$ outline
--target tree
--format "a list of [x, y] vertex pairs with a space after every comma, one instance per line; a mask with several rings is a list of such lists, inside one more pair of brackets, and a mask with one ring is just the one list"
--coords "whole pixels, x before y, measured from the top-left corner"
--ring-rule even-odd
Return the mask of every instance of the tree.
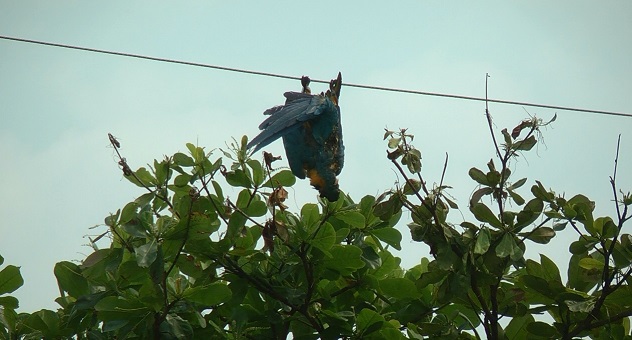
[[[450, 198], [443, 177], [432, 187], [422, 175], [421, 152], [412, 145], [413, 136], [406, 130], [385, 132], [389, 159], [404, 179], [403, 184], [376, 197], [368, 195], [357, 201], [343, 194], [337, 202], [322, 200], [304, 205], [299, 212], [290, 211], [283, 203], [295, 179], [289, 170], [273, 169], [274, 156], [266, 154], [263, 161], [252, 158], [246, 149], [246, 136], [218, 156], [198, 146], [187, 144], [188, 154], [179, 153], [133, 171], [121, 154], [118, 140], [109, 135], [125, 178], [146, 192], [105, 219], [106, 231], [91, 242], [95, 250], [80, 264], [60, 261], [54, 268], [61, 294], [57, 311], [43, 310], [33, 313], [15, 313], [19, 301], [7, 295], [23, 284], [18, 267], [5, 266], [0, 275], [0, 336], [13, 339], [50, 338], [245, 338], [307, 339], [324, 338], [449, 338], [536, 339], [589, 337], [602, 340], [629, 337], [632, 296], [629, 286], [632, 269], [632, 235], [622, 233], [632, 202], [632, 195], [620, 192], [616, 185], [616, 164], [611, 183], [617, 209], [617, 217], [593, 217], [594, 203], [581, 194], [565, 199], [535, 180], [527, 197], [520, 190], [527, 182], [526, 178], [514, 180], [510, 170], [511, 161], [532, 149], [541, 137], [540, 128], [548, 123], [534, 117], [520, 122], [512, 131], [501, 130], [502, 143], [498, 143], [487, 113], [495, 154], [484, 170], [473, 167], [468, 173], [478, 187], [469, 199], [469, 210], [476, 221], [453, 224], [447, 216], [458, 207]], [[537, 261], [523, 257], [529, 242], [546, 243], [565, 228], [576, 232], [579, 238], [570, 245], [571, 256], [567, 282], [563, 282], [557, 265], [544, 254]], [[401, 235], [396, 226], [404, 213], [411, 216], [408, 226], [414, 240], [428, 245], [432, 257], [407, 270], [389, 249], [401, 250]], [[227, 198], [223, 190], [228, 186], [238, 189], [237, 199]], [[552, 321], [536, 320], [532, 314], [547, 313]], [[96, 243], [105, 237], [111, 240], [109, 247], [99, 248]]]

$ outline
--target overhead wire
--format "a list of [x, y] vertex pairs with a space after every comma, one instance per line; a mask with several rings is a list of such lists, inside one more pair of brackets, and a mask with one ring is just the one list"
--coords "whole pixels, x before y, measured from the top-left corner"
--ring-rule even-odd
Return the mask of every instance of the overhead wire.
[[[99, 49], [37, 40], [5, 36], [0, 35], [0, 39], [70, 49], [119, 56], [184, 65], [214, 69], [233, 72], [286, 79], [295, 80], [300, 80], [301, 77], [293, 76], [221, 66], [173, 59], [156, 57], [145, 55]], [[349, 83], [345, 83], [345, 87], [352, 87], [372, 90], [404, 93], [457, 99], [514, 105], [534, 107], [578, 112], [625, 117], [632, 118], [632, 114], [628, 113], [562, 106], [506, 100], [442, 93], [377, 86]], [[328, 84], [330, 82], [325, 80], [311, 79], [312, 82]]]

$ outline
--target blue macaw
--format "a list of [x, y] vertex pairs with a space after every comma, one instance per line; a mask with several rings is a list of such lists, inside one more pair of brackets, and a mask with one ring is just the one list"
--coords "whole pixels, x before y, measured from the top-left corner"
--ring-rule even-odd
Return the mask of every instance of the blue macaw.
[[285, 104], [268, 109], [263, 113], [270, 116], [260, 124], [259, 129], [263, 131], [247, 144], [247, 148], [255, 147], [253, 153], [282, 136], [286, 154], [291, 170], [295, 176], [301, 179], [308, 177], [312, 186], [319, 191], [321, 197], [325, 197], [330, 201], [336, 201], [340, 195], [337, 177], [341, 173], [344, 161], [344, 149], [342, 133], [340, 110], [338, 103], [342, 81], [340, 72], [337, 78], [330, 81], [329, 90], [325, 93], [312, 95], [309, 86], [310, 81], [308, 77], [302, 77], [303, 92], [288, 92], [284, 93], [286, 100]]

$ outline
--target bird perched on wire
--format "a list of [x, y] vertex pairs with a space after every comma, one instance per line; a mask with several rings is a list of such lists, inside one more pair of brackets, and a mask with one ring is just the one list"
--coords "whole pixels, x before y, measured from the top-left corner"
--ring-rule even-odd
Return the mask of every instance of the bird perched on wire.
[[286, 100], [285, 104], [268, 109], [263, 113], [270, 116], [259, 125], [261, 133], [248, 143], [247, 148], [254, 148], [253, 153], [282, 136], [289, 165], [294, 175], [301, 179], [308, 177], [312, 186], [319, 191], [321, 197], [325, 197], [330, 201], [336, 201], [340, 194], [337, 177], [342, 169], [344, 161], [344, 149], [342, 133], [340, 110], [338, 103], [342, 82], [341, 73], [334, 79], [330, 80], [329, 89], [326, 93], [312, 95], [309, 87], [310, 79], [304, 76], [301, 80], [303, 88], [302, 92], [288, 92], [284, 93]]

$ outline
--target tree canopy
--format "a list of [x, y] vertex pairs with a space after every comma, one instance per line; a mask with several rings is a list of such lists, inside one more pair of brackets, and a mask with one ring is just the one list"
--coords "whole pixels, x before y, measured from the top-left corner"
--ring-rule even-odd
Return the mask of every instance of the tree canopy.
[[[495, 153], [485, 169], [473, 167], [467, 172], [475, 188], [467, 201], [472, 220], [455, 223], [449, 213], [459, 208], [448, 192], [451, 187], [443, 178], [433, 181], [423, 177], [421, 152], [413, 144], [413, 135], [407, 130], [385, 131], [387, 159], [404, 181], [380, 195], [357, 198], [342, 194], [335, 203], [322, 198], [294, 212], [284, 204], [295, 178], [288, 169], [275, 167], [275, 156], [267, 154], [260, 160], [248, 152], [246, 136], [225, 150], [208, 151], [202, 147], [187, 143], [188, 154], [179, 152], [134, 171], [121, 153], [119, 140], [109, 135], [124, 176], [142, 192], [136, 199], [105, 218], [102, 234], [92, 240], [93, 252], [80, 263], [66, 261], [57, 263], [54, 269], [60, 291], [58, 311], [42, 310], [32, 313], [17, 313], [18, 300], [10, 294], [24, 284], [18, 266], [4, 265], [0, 271], [0, 336], [11, 339], [54, 338], [105, 339], [123, 338], [278, 339], [355, 338], [380, 339], [472, 338], [505, 339], [568, 339], [586, 337], [597, 339], [621, 339], [630, 337], [632, 253], [632, 235], [624, 233], [624, 223], [630, 219], [632, 196], [616, 186], [616, 165], [610, 182], [617, 216], [594, 216], [595, 203], [580, 193], [569, 197], [557, 194], [540, 180], [512, 177], [511, 162], [533, 149], [541, 137], [540, 128], [550, 123], [534, 117], [522, 121], [512, 129], [494, 133], [491, 116], [487, 115]], [[524, 256], [529, 243], [546, 244], [562, 230], [578, 235], [570, 245], [567, 279], [563, 280], [557, 264], [543, 253], [535, 260]], [[403, 268], [391, 249], [401, 250], [403, 220], [414, 240], [429, 246], [431, 256], [412, 268]], [[236, 188], [235, 198], [224, 194], [228, 187]], [[107, 247], [98, 247], [104, 239], [110, 241]]]

